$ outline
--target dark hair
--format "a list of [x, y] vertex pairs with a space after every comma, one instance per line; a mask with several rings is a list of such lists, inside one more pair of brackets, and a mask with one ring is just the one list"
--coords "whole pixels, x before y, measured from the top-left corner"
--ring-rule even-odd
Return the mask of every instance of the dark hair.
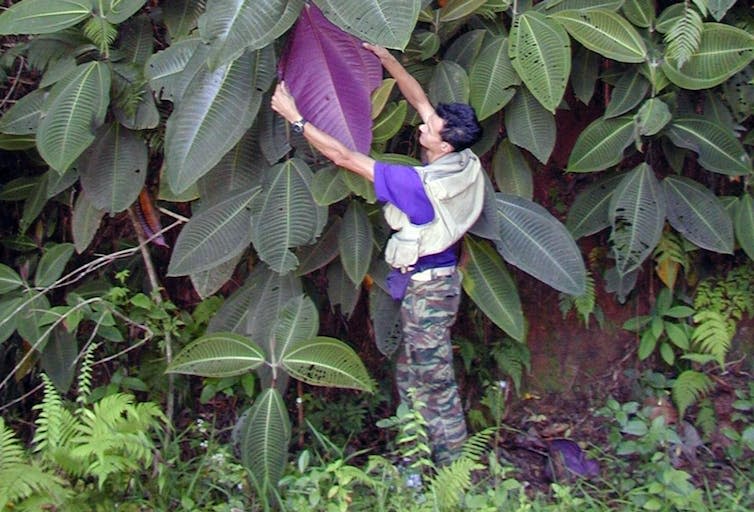
[[440, 134], [443, 140], [452, 145], [455, 151], [461, 151], [474, 145], [482, 136], [482, 130], [478, 120], [474, 109], [470, 105], [461, 103], [453, 103], [447, 104], [441, 103], [436, 106], [436, 112], [439, 117], [443, 119], [444, 125]]

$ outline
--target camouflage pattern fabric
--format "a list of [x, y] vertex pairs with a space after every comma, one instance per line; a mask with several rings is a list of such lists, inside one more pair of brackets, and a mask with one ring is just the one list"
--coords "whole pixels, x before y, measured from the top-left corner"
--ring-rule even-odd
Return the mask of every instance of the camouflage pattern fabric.
[[396, 370], [396, 381], [401, 400], [410, 405], [408, 390], [413, 388], [416, 400], [427, 405], [419, 411], [427, 422], [434, 460], [441, 465], [448, 464], [459, 455], [468, 434], [454, 373], [450, 329], [455, 321], [460, 299], [460, 276], [457, 271], [448, 276], [435, 278], [425, 282], [411, 280], [401, 305], [401, 316], [403, 331], [403, 345], [399, 347]]

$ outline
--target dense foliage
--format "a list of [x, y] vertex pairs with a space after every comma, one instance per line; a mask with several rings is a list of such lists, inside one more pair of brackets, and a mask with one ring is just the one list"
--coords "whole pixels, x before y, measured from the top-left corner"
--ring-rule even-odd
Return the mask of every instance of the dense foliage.
[[[186, 509], [230, 494], [247, 470], [252, 494], [295, 508], [318, 495], [322, 482], [339, 481], [325, 495], [344, 510], [358, 481], [389, 511], [412, 501], [407, 493], [388, 497], [390, 486], [403, 477], [388, 459], [374, 459], [361, 475], [341, 452], [340, 466], [322, 469], [299, 458], [297, 481], [288, 465], [291, 436], [292, 387], [302, 401], [301, 383], [377, 392], [390, 384], [373, 380], [341, 323], [368, 324], [381, 353], [389, 357], [396, 348], [397, 307], [383, 287], [387, 268], [380, 254], [389, 235], [369, 183], [329, 164], [271, 112], [268, 101], [282, 61], [300, 67], [307, 61], [323, 89], [301, 103], [328, 96], [350, 122], [338, 127], [378, 158], [413, 163], [422, 158], [412, 132], [418, 120], [389, 79], [377, 80], [358, 57], [358, 39], [395, 49], [435, 102], [468, 101], [484, 124], [486, 136], [473, 148], [483, 158], [489, 179], [484, 214], [463, 243], [463, 286], [470, 303], [464, 324], [502, 333], [486, 357], [496, 376], [522, 387], [530, 322], [521, 308], [530, 281], [538, 280], [561, 293], [560, 310], [602, 319], [599, 300], [613, 293], [620, 303], [650, 304], [622, 327], [637, 334], [639, 360], [655, 362], [670, 378], [662, 387], [682, 420], [692, 408], [703, 436], [715, 432], [715, 407], [704, 398], [715, 389], [716, 374], [725, 369], [739, 322], [754, 311], [754, 201], [751, 196], [754, 33], [751, 2], [726, 0], [444, 0], [205, 0], [18, 0], [0, 14], [2, 98], [0, 124], [2, 226], [0, 276], [0, 408], [9, 419], [32, 413], [23, 403], [40, 398], [29, 454], [7, 420], [0, 421], [0, 474], [25, 479], [22, 487], [0, 489], [0, 504], [69, 503], [73, 491], [103, 502], [121, 482], [155, 501], [169, 486], [168, 466], [152, 461], [154, 431], [179, 420], [175, 401], [196, 417], [189, 395], [201, 376], [202, 400], [220, 391], [240, 400], [233, 440], [243, 465], [195, 477], [222, 482], [202, 498], [187, 492]], [[480, 448], [489, 435], [478, 438], [450, 475], [425, 469], [432, 493], [469, 490], [473, 470], [488, 467], [493, 484], [509, 486], [481, 504], [524, 504], [524, 494]], [[695, 507], [700, 499], [668, 457], [644, 462], [665, 488], [625, 490], [636, 506]], [[610, 402], [605, 409], [621, 433], [646, 439], [637, 449], [674, 445], [675, 437], [636, 406]], [[741, 416], [726, 433], [743, 453], [752, 449], [751, 390], [741, 390]], [[371, 82], [371, 112], [350, 110], [343, 80]], [[319, 53], [306, 44], [290, 45], [291, 33], [316, 9], [323, 14], [302, 35], [328, 42]], [[160, 467], [159, 487], [134, 488], [135, 462]], [[174, 465], [192, 450], [168, 429], [159, 443]], [[473, 423], [501, 426], [493, 385]], [[647, 291], [638, 282], [639, 274], [656, 275], [663, 289]], [[93, 443], [96, 425], [109, 425], [111, 437]], [[391, 424], [405, 429], [412, 412], [403, 411]], [[423, 461], [421, 442], [409, 456]], [[138, 404], [130, 393], [143, 393], [149, 401]], [[74, 387], [77, 404], [65, 404]], [[371, 139], [362, 134], [370, 117]]]

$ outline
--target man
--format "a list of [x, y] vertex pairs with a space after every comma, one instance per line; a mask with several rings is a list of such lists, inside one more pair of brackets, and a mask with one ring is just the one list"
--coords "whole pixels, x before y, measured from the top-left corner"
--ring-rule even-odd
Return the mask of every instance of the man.
[[478, 158], [469, 149], [481, 136], [481, 129], [473, 109], [465, 104], [441, 104], [435, 109], [420, 85], [387, 49], [365, 43], [364, 47], [378, 57], [386, 71], [395, 79], [400, 91], [421, 117], [419, 140], [426, 165], [418, 168], [378, 161], [369, 156], [352, 150], [303, 119], [284, 83], [279, 83], [272, 98], [272, 108], [288, 121], [320, 152], [334, 163], [373, 182], [377, 199], [386, 203], [385, 218], [395, 231], [386, 248], [385, 259], [394, 269], [389, 279], [391, 294], [401, 301], [403, 340], [397, 360], [396, 379], [401, 400], [408, 403], [408, 391], [414, 389], [414, 398], [425, 405], [420, 411], [426, 420], [435, 461], [442, 466], [458, 456], [468, 433], [454, 375], [450, 333], [460, 302], [460, 277], [456, 269], [461, 238], [479, 216], [483, 201], [484, 180]]

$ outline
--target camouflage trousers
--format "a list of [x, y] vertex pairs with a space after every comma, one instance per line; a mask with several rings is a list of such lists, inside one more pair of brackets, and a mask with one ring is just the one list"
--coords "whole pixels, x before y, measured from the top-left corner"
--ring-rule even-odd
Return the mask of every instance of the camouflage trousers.
[[448, 276], [434, 278], [428, 281], [410, 281], [401, 305], [401, 315], [403, 334], [403, 345], [399, 347], [396, 370], [396, 381], [401, 400], [410, 405], [408, 394], [410, 389], [414, 389], [414, 399], [425, 404], [420, 411], [427, 423], [434, 459], [439, 465], [447, 464], [459, 455], [468, 434], [454, 373], [450, 329], [455, 321], [460, 299], [460, 276], [457, 271]]

